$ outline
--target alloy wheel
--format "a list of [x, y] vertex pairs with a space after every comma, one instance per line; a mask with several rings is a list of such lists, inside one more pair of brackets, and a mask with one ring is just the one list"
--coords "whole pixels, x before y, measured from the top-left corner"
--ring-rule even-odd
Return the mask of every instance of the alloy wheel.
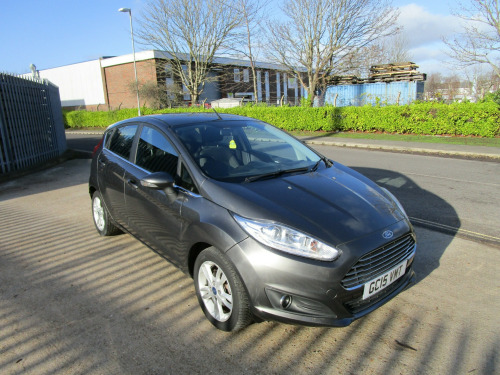
[[217, 321], [224, 322], [230, 318], [233, 307], [233, 298], [230, 285], [228, 280], [222, 269], [215, 263], [210, 261], [205, 261], [199, 269], [198, 280], [199, 291], [204, 304], [207, 310]]

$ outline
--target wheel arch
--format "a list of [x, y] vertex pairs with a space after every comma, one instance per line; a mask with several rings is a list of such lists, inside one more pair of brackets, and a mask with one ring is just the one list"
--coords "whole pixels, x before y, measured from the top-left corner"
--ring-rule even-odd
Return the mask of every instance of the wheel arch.
[[188, 259], [188, 272], [189, 274], [193, 279], [194, 275], [194, 266], [197, 258], [200, 253], [207, 248], [214, 246], [210, 244], [205, 242], [199, 242], [194, 244], [191, 248], [189, 252]]
[[97, 190], [93, 185], [89, 185], [89, 192], [91, 198], [96, 190], [97, 192]]

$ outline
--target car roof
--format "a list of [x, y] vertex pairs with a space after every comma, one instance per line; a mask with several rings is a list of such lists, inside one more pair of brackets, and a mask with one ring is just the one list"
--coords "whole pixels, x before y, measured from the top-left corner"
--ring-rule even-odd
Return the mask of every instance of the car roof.
[[172, 126], [200, 123], [210, 121], [247, 120], [252, 120], [247, 117], [230, 114], [208, 113], [198, 113], [183, 113], [171, 114], [153, 115], [157, 118], [163, 121]]
[[111, 127], [131, 122], [138, 122], [149, 123], [162, 126], [175, 127], [188, 124], [192, 124], [221, 121], [229, 121], [256, 120], [248, 117], [230, 114], [203, 112], [189, 112], [185, 113], [181, 113], [159, 114], [149, 115], [131, 118], [111, 125]]

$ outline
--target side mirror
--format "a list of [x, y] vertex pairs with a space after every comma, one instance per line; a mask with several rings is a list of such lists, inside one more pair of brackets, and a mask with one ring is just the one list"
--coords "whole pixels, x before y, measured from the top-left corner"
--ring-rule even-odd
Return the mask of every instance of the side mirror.
[[174, 185], [174, 179], [169, 173], [165, 172], [156, 172], [151, 174], [140, 180], [142, 186], [157, 190], [171, 190]]

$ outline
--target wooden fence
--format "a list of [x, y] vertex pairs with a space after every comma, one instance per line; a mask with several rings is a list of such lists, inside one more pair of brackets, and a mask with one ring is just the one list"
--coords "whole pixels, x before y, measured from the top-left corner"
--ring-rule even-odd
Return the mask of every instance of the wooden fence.
[[22, 78], [6, 74], [0, 73], [0, 174], [23, 170], [59, 156], [66, 150], [66, 141], [58, 87], [45, 80]]

